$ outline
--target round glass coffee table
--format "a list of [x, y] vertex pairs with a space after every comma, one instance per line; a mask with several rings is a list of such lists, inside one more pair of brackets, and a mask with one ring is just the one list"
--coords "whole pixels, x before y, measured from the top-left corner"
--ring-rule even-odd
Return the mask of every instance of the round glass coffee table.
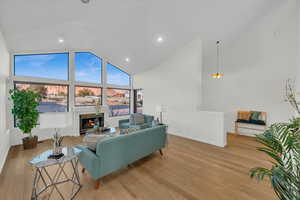
[[[31, 199], [36, 199], [50, 188], [48, 200], [55, 189], [61, 199], [66, 199], [59, 189], [58, 185], [69, 182], [73, 184], [72, 186], [72, 190], [69, 197], [67, 199], [73, 199], [77, 194], [81, 188], [81, 187], [78, 169], [78, 156], [81, 151], [79, 148], [73, 147], [64, 147], [61, 152], [65, 155], [58, 159], [51, 159], [47, 158], [53, 153], [53, 150], [49, 150], [40, 154], [28, 162], [35, 168], [35, 173], [32, 192]], [[50, 175], [48, 168], [52, 166], [58, 166], [53, 176]], [[69, 177], [65, 169], [67, 165], [71, 166], [72, 175]], [[61, 179], [63, 175], [65, 178]], [[40, 184], [42, 186], [40, 189]]]

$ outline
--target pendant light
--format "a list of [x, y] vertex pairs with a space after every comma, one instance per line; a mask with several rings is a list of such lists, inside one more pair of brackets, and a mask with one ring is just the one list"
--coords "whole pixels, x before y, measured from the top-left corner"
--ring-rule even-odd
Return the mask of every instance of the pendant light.
[[217, 54], [217, 72], [210, 75], [214, 78], [217, 79], [223, 78], [222, 77], [225, 75], [221, 73], [220, 72], [220, 41], [218, 41], [216, 42]]

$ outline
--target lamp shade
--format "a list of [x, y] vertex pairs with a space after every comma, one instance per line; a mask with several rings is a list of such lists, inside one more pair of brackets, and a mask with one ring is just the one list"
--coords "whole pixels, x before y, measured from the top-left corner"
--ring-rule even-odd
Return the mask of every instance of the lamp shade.
[[156, 108], [156, 112], [160, 113], [161, 112], [165, 112], [165, 109], [163, 105], [157, 105]]
[[49, 128], [64, 128], [68, 126], [68, 115], [64, 113], [49, 113], [45, 114], [40, 114], [40, 119], [39, 117], [40, 124], [40, 128], [44, 129]]

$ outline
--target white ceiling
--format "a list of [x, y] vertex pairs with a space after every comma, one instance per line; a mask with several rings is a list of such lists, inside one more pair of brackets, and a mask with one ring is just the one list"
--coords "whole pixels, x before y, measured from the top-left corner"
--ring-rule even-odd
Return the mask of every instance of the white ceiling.
[[[4, 34], [11, 52], [42, 51], [47, 51], [67, 49], [90, 49], [101, 57], [106, 57], [114, 64], [131, 73], [141, 72], [156, 65], [178, 48], [198, 36], [204, 41], [206, 52], [213, 45], [215, 40], [225, 40], [242, 30], [254, 20], [258, 19], [273, 6], [283, 0], [93, 0], [88, 4], [82, 4], [80, 0], [0, 0], [0, 27]], [[153, 40], [157, 34], [162, 34], [166, 39], [162, 45], [155, 45]], [[57, 42], [59, 37], [66, 39], [64, 45]], [[128, 65], [125, 61], [125, 57], [130, 57], [131, 61]]]

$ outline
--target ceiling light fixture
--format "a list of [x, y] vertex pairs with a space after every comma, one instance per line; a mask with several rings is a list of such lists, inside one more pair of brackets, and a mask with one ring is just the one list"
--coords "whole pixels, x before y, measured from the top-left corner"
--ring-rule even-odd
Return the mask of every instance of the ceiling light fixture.
[[64, 43], [64, 39], [62, 38], [58, 38], [58, 42], [60, 43]]
[[158, 42], [156, 43], [161, 43], [165, 40], [164, 39], [162, 36], [158, 36], [156, 41]]
[[220, 41], [218, 41], [216, 42], [217, 54], [217, 72], [210, 75], [214, 78], [217, 79], [223, 78], [222, 77], [225, 75], [221, 73], [220, 72]]
[[91, 1], [89, 0], [81, 0], [82, 3], [87, 4]]
[[126, 57], [125, 60], [126, 62], [130, 62], [130, 58], [128, 57]]

